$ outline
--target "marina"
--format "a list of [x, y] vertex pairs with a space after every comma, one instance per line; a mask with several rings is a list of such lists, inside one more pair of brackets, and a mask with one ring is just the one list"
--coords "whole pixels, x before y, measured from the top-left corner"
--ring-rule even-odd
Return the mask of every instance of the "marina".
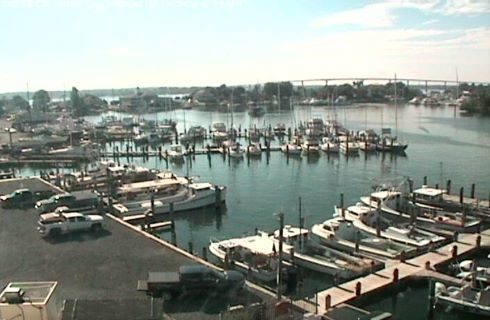
[[[480, 247], [488, 248], [486, 225], [478, 220], [487, 217], [488, 202], [486, 192], [490, 186], [484, 175], [464, 174], [457, 170], [457, 161], [450, 157], [441, 162], [431, 158], [426, 149], [428, 136], [412, 139], [406, 153], [352, 151], [356, 146], [345, 144], [343, 151], [335, 153], [335, 138], [324, 137], [324, 143], [334, 143], [322, 151], [312, 136], [298, 145], [287, 133], [282, 137], [264, 136], [257, 142], [243, 132], [235, 137], [236, 144], [225, 138], [226, 145], [219, 146], [216, 140], [205, 139], [178, 150], [173, 137], [168, 141], [153, 146], [141, 147], [126, 137], [124, 141], [105, 143], [94, 160], [88, 164], [73, 162], [73, 168], [46, 163], [41, 168], [8, 167], [15, 176], [31, 176], [40, 174], [46, 182], [68, 191], [82, 190], [93, 191], [100, 200], [100, 208], [110, 220], [107, 225], [110, 232], [115, 228], [114, 223], [194, 262], [216, 267], [241, 271], [247, 279], [247, 296], [227, 303], [247, 306], [258, 301], [270, 303], [279, 296], [289, 301], [290, 312], [320, 315], [336, 310], [338, 306], [389, 290], [396, 281], [404, 282], [423, 277], [447, 280], [437, 269], [454, 258], [450, 252], [457, 245], [457, 257], [476, 251], [477, 232], [481, 231]], [[415, 203], [421, 196], [388, 187], [398, 185], [409, 177], [417, 194], [428, 192], [444, 194], [444, 201], [452, 204], [436, 210], [435, 203]], [[223, 114], [187, 110], [165, 113], [165, 117], [179, 118], [185, 112], [186, 122], [205, 117], [221, 118]], [[294, 110], [302, 119], [328, 119], [335, 112], [327, 108], [314, 109]], [[474, 144], [463, 144], [468, 162], [476, 156], [485, 157], [488, 150]], [[351, 121], [361, 107], [375, 113], [388, 106], [356, 106], [343, 110]], [[289, 113], [266, 114], [270, 123], [288, 123]], [[406, 113], [419, 121], [424, 118], [416, 113], [424, 111], [412, 106], [403, 106]], [[234, 117], [243, 121], [242, 127], [253, 127], [246, 121], [255, 121], [246, 114], [236, 112]], [[211, 242], [229, 248], [219, 253], [210, 244], [210, 239], [222, 239]], [[280, 237], [278, 212], [283, 214], [285, 226]], [[440, 109], [441, 116], [452, 120], [453, 114], [447, 109]], [[315, 135], [319, 127], [317, 120], [307, 130]], [[247, 248], [239, 257], [225, 252]], [[416, 130], [407, 124], [405, 136], [418, 137], [409, 131]], [[98, 239], [98, 235], [80, 234], [81, 239]], [[227, 306], [220, 306], [213, 315], [228, 311]], [[360, 129], [364, 120], [359, 117], [358, 128], [353, 121], [354, 132]], [[376, 194], [376, 188], [386, 188], [385, 194]], [[277, 287], [278, 269], [282, 269], [280, 283]], [[170, 156], [171, 148], [183, 155]], [[293, 146], [299, 147], [301, 153], [294, 155]], [[138, 280], [145, 278], [146, 269], [138, 276]], [[68, 243], [77, 236], [64, 236]], [[442, 228], [426, 228], [438, 223]], [[180, 130], [181, 123], [177, 121], [175, 129]], [[465, 193], [462, 186], [470, 186]], [[149, 309], [151, 301], [145, 300]], [[455, 242], [455, 230], [459, 233]], [[452, 141], [444, 146], [450, 148]], [[465, 209], [465, 218], [460, 214]]]

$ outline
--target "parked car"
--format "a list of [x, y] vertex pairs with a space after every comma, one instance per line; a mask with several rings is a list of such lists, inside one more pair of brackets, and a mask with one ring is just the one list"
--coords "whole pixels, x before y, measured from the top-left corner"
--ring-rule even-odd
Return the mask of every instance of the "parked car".
[[89, 231], [98, 232], [103, 228], [104, 222], [103, 216], [97, 215], [86, 215], [76, 212], [54, 212], [40, 215], [38, 223], [38, 230], [41, 235], [54, 236], [65, 234], [77, 231]]
[[50, 212], [54, 211], [57, 207], [64, 206], [68, 207], [74, 211], [81, 211], [88, 210], [92, 209], [96, 207], [98, 202], [98, 195], [90, 191], [79, 191], [71, 193], [66, 193], [58, 194], [53, 196], [48, 199], [38, 201], [35, 206], [39, 213], [43, 213]]
[[45, 199], [53, 195], [55, 193], [50, 190], [42, 191], [38, 191], [34, 192], [29, 189], [24, 188], [22, 189], [18, 189], [9, 194], [0, 197], [0, 204], [2, 208], [21, 208], [25, 209], [26, 208], [33, 207], [37, 200]]
[[223, 271], [219, 271], [203, 265], [185, 265], [180, 267], [178, 272], [149, 272], [147, 280], [142, 280], [138, 281], [137, 290], [146, 292], [149, 295], [156, 297], [162, 297], [166, 299], [174, 298], [182, 294], [223, 293], [235, 293], [243, 288], [245, 283], [245, 279], [243, 274], [235, 270]]

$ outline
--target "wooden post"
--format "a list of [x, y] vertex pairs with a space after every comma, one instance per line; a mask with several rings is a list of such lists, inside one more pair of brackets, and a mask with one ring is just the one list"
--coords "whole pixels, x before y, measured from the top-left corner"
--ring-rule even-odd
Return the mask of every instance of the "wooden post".
[[474, 199], [475, 197], [475, 184], [474, 182], [471, 186], [471, 198]]
[[356, 283], [355, 290], [356, 297], [359, 297], [361, 295], [362, 285], [360, 281], [359, 281]]
[[325, 310], [329, 310], [331, 307], [331, 297], [328, 293], [325, 297]]
[[464, 191], [464, 187], [461, 187], [460, 190], [460, 200], [459, 198], [460, 204], [463, 204]]
[[203, 247], [202, 250], [203, 259], [206, 261], [208, 260], [207, 257], [207, 248], [205, 247]]
[[345, 214], [344, 201], [344, 195], [342, 192], [340, 195], [340, 199], [341, 213], [343, 218], [345, 218]]
[[399, 278], [399, 269], [397, 268], [396, 267], [393, 271], [393, 281], [394, 283], [398, 282]]
[[193, 245], [192, 241], [189, 241], [188, 244], [188, 252], [192, 254], [193, 254]]
[[427, 185], [427, 176], [424, 176], [423, 179], [423, 185]]
[[447, 187], [446, 185], [447, 194], [449, 195], [451, 191], [451, 180], [449, 180], [451, 179], [447, 180]]

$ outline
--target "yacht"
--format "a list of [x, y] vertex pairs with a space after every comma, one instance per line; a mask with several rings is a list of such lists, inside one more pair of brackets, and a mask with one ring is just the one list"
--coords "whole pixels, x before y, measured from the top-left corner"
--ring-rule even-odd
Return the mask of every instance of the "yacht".
[[[309, 230], [307, 229], [286, 225], [283, 229], [283, 250], [284, 258], [292, 263], [305, 268], [319, 272], [337, 276], [343, 279], [349, 279], [361, 275], [369, 273], [372, 269], [372, 260], [355, 256], [327, 247], [321, 245], [310, 239]], [[276, 242], [276, 248], [279, 244], [279, 229], [273, 233], [273, 237]]]
[[286, 135], [286, 125], [283, 123], [279, 123], [273, 128], [274, 133], [278, 136], [282, 136]]
[[228, 148], [228, 155], [233, 158], [239, 159], [243, 158], [245, 151], [240, 145], [238, 142], [234, 143]]
[[[346, 218], [352, 221], [354, 226], [362, 232], [366, 234], [372, 235], [416, 247], [418, 249], [425, 249], [443, 242], [445, 238], [428, 231], [422, 230], [414, 226], [414, 225], [398, 223], [396, 224], [381, 216], [378, 210], [359, 203], [355, 205], [348, 207], [344, 214]], [[341, 208], [340, 212], [336, 212], [341, 215]]]
[[339, 137], [340, 141], [339, 146], [340, 146], [340, 150], [343, 154], [350, 155], [355, 155], [359, 154], [359, 144], [351, 138], [348, 136], [341, 136]]
[[322, 223], [313, 225], [311, 231], [322, 243], [328, 246], [352, 253], [357, 251], [363, 254], [390, 259], [398, 259], [403, 251], [406, 258], [416, 254], [414, 247], [395, 242], [391, 240], [365, 234], [355, 227], [351, 220], [340, 217], [336, 217], [327, 220]]
[[302, 150], [305, 155], [319, 155], [320, 147], [318, 139], [312, 136], [307, 136], [304, 140], [301, 146]]
[[[276, 281], [279, 263], [276, 246], [274, 240], [269, 237], [259, 234], [246, 237], [229, 239], [220, 241], [212, 239], [209, 246], [209, 252], [224, 264], [236, 269], [246, 274], [252, 279], [263, 282], [272, 282]], [[284, 272], [287, 273], [293, 266], [284, 260]]]
[[211, 134], [213, 138], [214, 139], [220, 141], [226, 140], [228, 137], [228, 133], [226, 129], [226, 125], [224, 123], [218, 122], [212, 123]]
[[204, 182], [194, 182], [191, 178], [179, 177], [170, 172], [157, 173], [157, 179], [147, 181], [125, 184], [117, 188], [117, 199], [119, 203], [115, 204], [114, 208], [122, 216], [135, 215], [143, 213], [152, 208], [152, 204], [151, 197], [153, 197], [153, 206], [155, 210], [154, 214], [159, 214], [170, 213], [172, 208], [174, 212], [192, 210], [224, 202], [226, 198], [226, 187], [222, 186], [215, 186], [210, 183]]
[[289, 155], [300, 155], [302, 151], [302, 149], [299, 145], [291, 143], [288, 143], [281, 145], [281, 151], [286, 154]]

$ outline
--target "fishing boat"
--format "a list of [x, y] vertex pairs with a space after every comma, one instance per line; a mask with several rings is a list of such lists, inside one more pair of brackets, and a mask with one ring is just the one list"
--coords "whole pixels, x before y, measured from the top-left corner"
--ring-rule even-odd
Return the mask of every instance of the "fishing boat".
[[398, 259], [403, 251], [405, 257], [410, 257], [416, 254], [414, 247], [395, 242], [391, 240], [365, 234], [355, 227], [351, 220], [341, 217], [336, 217], [327, 220], [322, 223], [313, 225], [311, 231], [322, 243], [330, 247], [336, 248], [348, 252], [358, 252], [367, 255], [391, 259]]
[[154, 214], [162, 214], [172, 212], [192, 210], [197, 209], [224, 202], [226, 198], [226, 186], [215, 186], [210, 183], [204, 182], [194, 182], [193, 179], [185, 177], [179, 177], [170, 172], [162, 172], [157, 174], [157, 179], [147, 181], [125, 184], [117, 188], [117, 199], [119, 203], [114, 205], [114, 209], [122, 216], [130, 215], [141, 214], [152, 208], [152, 202], [151, 198], [153, 197]]
[[[214, 256], [219, 259], [221, 263], [236, 269], [246, 274], [251, 278], [263, 282], [271, 282], [276, 281], [279, 263], [277, 249], [273, 239], [262, 234], [247, 236], [240, 238], [236, 238], [224, 240], [219, 240], [211, 239], [209, 247], [209, 252]], [[284, 272], [286, 273], [293, 267], [289, 262], [283, 261]]]
[[442, 242], [446, 239], [445, 238], [428, 231], [417, 228], [414, 224], [395, 223], [381, 216], [377, 209], [358, 203], [356, 205], [348, 207], [344, 214], [346, 218], [352, 220], [354, 226], [362, 232], [379, 237], [416, 247], [418, 249], [425, 249]]
[[483, 289], [472, 287], [471, 285], [465, 284], [461, 286], [451, 286], [447, 287], [443, 284], [439, 282], [436, 282], [434, 288], [435, 305], [439, 305], [452, 307], [453, 309], [460, 310], [464, 312], [485, 317], [490, 317], [490, 286]]
[[383, 215], [394, 221], [407, 222], [413, 222], [419, 227], [437, 233], [443, 231], [473, 232], [477, 230], [481, 224], [480, 220], [472, 216], [467, 215], [460, 212], [451, 212], [442, 210], [442, 209], [421, 204], [415, 205], [410, 197], [406, 197], [400, 192], [392, 190], [384, 190], [372, 193], [369, 197], [361, 197], [361, 201], [366, 205], [372, 207], [376, 207], [380, 209]]
[[[284, 258], [292, 263], [302, 267], [322, 273], [336, 276], [344, 279], [348, 279], [371, 272], [373, 268], [373, 261], [369, 259], [358, 257], [327, 247], [321, 245], [310, 239], [309, 230], [304, 228], [294, 227], [287, 225], [283, 228], [283, 250]], [[273, 235], [277, 248], [280, 236], [280, 230], [275, 230]]]

